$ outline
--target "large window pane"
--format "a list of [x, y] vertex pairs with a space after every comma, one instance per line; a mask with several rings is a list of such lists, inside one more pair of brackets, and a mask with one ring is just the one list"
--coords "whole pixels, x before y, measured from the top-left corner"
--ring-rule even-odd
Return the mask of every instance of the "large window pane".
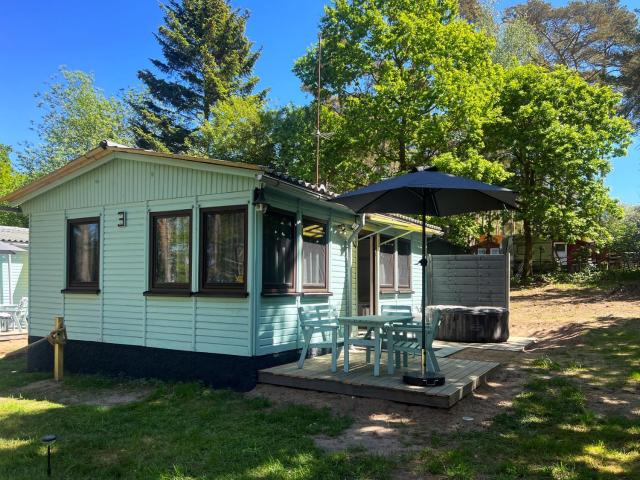
[[69, 220], [68, 241], [68, 287], [97, 287], [99, 279], [99, 248], [100, 232], [98, 219]]
[[203, 288], [233, 288], [244, 289], [245, 285], [246, 266], [245, 262], [246, 236], [246, 208], [238, 209], [218, 209], [207, 211], [203, 214], [203, 223], [201, 227], [204, 229], [203, 254]]
[[395, 242], [388, 237], [380, 236], [380, 288], [394, 288], [394, 268], [395, 264], [394, 257], [394, 250]]
[[397, 243], [398, 261], [398, 287], [405, 288], [410, 288], [411, 254], [411, 244], [409, 240], [403, 239], [398, 239]]
[[191, 224], [191, 218], [190, 213], [162, 213], [160, 214], [152, 214], [153, 230], [153, 253], [152, 263], [153, 267], [152, 282], [152, 287], [169, 288], [188, 288], [190, 283], [190, 274], [191, 254], [190, 250]]
[[286, 291], [294, 289], [295, 228], [295, 215], [270, 210], [265, 214], [263, 222], [263, 289], [267, 291]]
[[303, 286], [307, 288], [316, 289], [326, 289], [326, 283], [327, 240], [327, 229], [326, 225], [320, 222], [305, 219], [303, 223], [303, 231], [302, 235], [303, 243]]

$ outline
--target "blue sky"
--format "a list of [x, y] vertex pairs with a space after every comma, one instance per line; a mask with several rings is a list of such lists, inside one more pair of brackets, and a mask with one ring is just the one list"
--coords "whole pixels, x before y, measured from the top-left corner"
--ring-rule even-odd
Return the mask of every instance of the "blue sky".
[[[20, 142], [34, 139], [30, 121], [39, 118], [34, 93], [46, 89], [46, 83], [56, 72], [59, 66], [93, 72], [98, 86], [111, 96], [123, 89], [138, 86], [136, 71], [149, 65], [148, 59], [159, 56], [159, 48], [153, 36], [163, 19], [156, 0], [63, 0], [3, 0], [0, 22], [0, 63], [2, 70], [0, 77], [0, 143], [16, 146]], [[234, 5], [248, 9], [252, 13], [248, 25], [248, 36], [262, 52], [255, 71], [261, 79], [261, 87], [270, 89], [270, 99], [276, 105], [305, 102], [305, 96], [291, 70], [293, 63], [317, 38], [317, 26], [327, 0], [231, 0]], [[626, 158], [615, 159], [613, 172], [606, 178], [613, 195], [626, 203], [640, 203], [640, 140], [636, 139]], [[631, 8], [640, 8], [640, 0], [623, 1]], [[499, 5], [513, 4], [514, 0], [502, 0]]]

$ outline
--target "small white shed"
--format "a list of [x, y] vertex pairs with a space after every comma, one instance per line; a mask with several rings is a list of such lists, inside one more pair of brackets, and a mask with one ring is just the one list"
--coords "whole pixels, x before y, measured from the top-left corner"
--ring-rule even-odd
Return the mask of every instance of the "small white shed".
[[25, 228], [10, 226], [4, 226], [0, 225], [0, 245], [5, 245], [7, 248], [0, 248], [0, 310], [11, 310], [11, 307], [19, 303], [20, 299], [28, 296], [28, 282], [29, 260], [28, 250], [29, 246], [29, 229]]

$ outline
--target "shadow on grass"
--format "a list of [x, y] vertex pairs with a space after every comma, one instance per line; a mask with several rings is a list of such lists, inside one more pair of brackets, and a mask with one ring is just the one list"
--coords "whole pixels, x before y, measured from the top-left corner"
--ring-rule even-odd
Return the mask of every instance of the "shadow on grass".
[[[633, 380], [640, 361], [640, 319], [607, 318], [602, 327], [587, 331], [576, 332], [571, 326], [561, 328], [546, 349], [548, 353], [536, 359], [529, 367], [533, 375], [524, 392], [515, 399], [512, 410], [495, 418], [493, 425], [484, 432], [459, 434], [447, 438], [443, 445], [433, 444], [416, 460], [416, 472], [442, 475], [449, 478], [498, 478], [502, 479], [533, 478], [577, 479], [586, 478], [640, 478], [640, 416], [627, 409], [627, 416], [594, 411], [588, 407], [587, 390], [592, 387], [606, 388], [619, 392], [624, 389], [637, 394], [639, 381]], [[566, 348], [558, 351], [550, 347], [562, 345]]]
[[[391, 461], [361, 452], [326, 453], [316, 448], [312, 438], [317, 435], [336, 436], [351, 425], [350, 418], [332, 415], [329, 410], [295, 405], [276, 407], [263, 398], [249, 398], [234, 392], [209, 389], [197, 384], [158, 383], [153, 394], [141, 401], [109, 408], [84, 405], [62, 405], [44, 400], [27, 398], [0, 398], [0, 478], [27, 479], [44, 477], [45, 451], [39, 440], [44, 433], [55, 433], [59, 438], [54, 450], [53, 463], [56, 478], [90, 479], [139, 478], [185, 479], [234, 478], [314, 479], [319, 478], [384, 478], [390, 473]], [[80, 390], [89, 388], [90, 379], [77, 379]], [[20, 388], [17, 376], [14, 382], [4, 382], [3, 387]], [[0, 371], [16, 367], [15, 360], [8, 366], [0, 359]], [[30, 374], [18, 373], [23, 383], [32, 380]]]
[[599, 327], [585, 330], [581, 324], [569, 324], [547, 334], [545, 340], [536, 344], [529, 352], [538, 352], [544, 356], [555, 352], [555, 368], [582, 380], [587, 384], [593, 386], [607, 386], [613, 388], [625, 388], [634, 389], [638, 384], [636, 378], [640, 373], [640, 317], [636, 318], [607, 316], [598, 318]]

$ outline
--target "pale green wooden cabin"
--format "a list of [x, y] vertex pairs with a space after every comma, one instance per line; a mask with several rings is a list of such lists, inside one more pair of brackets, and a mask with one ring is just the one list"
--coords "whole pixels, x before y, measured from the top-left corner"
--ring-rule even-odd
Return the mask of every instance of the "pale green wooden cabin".
[[[30, 216], [29, 341], [34, 342], [51, 332], [54, 316], [63, 315], [69, 339], [65, 352], [65, 368], [71, 371], [124, 373], [129, 375], [204, 380], [214, 385], [246, 389], [254, 386], [257, 368], [295, 360], [302, 345], [296, 307], [303, 304], [331, 302], [342, 313], [373, 312], [386, 303], [419, 305], [422, 285], [418, 263], [420, 251], [420, 227], [413, 219], [379, 214], [362, 219], [343, 207], [327, 202], [330, 194], [321, 188], [256, 165], [158, 153], [103, 142], [100, 147], [4, 198]], [[48, 369], [51, 364], [51, 348], [46, 342], [29, 351], [30, 369]]]

